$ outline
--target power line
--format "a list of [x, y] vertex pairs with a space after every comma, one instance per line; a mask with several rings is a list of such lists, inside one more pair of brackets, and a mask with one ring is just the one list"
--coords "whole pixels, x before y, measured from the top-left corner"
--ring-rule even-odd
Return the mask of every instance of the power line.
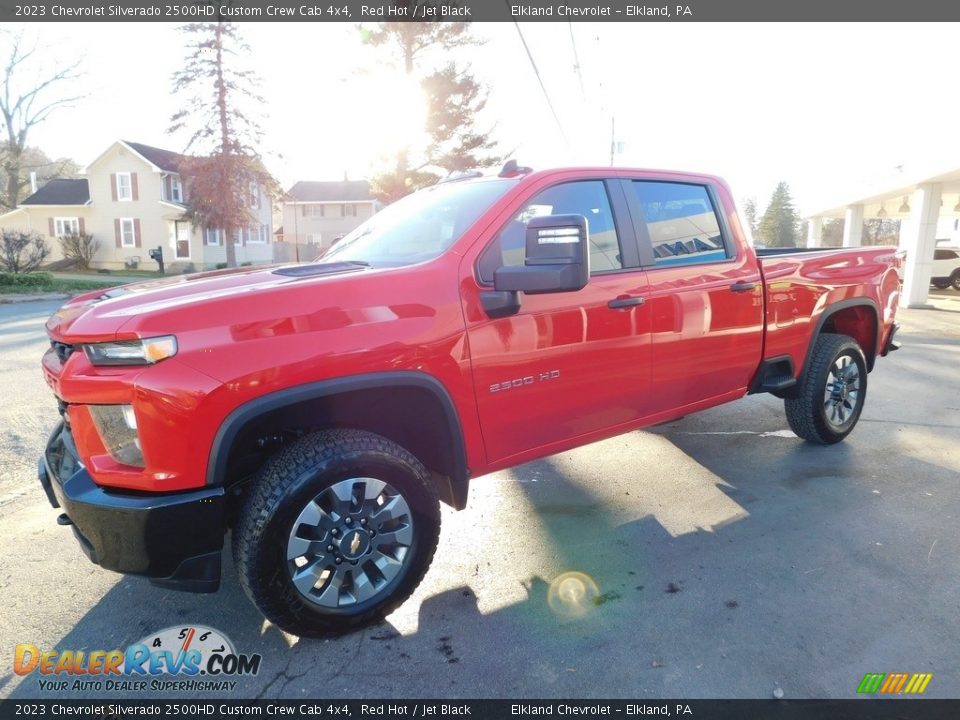
[[568, 25], [574, 60], [574, 67], [578, 77], [582, 98], [586, 100], [583, 78], [581, 72], [581, 67], [578, 55], [573, 28], [572, 21], [568, 21]]
[[568, 149], [570, 148], [570, 144], [566, 134], [543, 81], [531, 52], [523, 35], [519, 23], [515, 20], [513, 21], [527, 55], [541, 88], [547, 103], [562, 137]]

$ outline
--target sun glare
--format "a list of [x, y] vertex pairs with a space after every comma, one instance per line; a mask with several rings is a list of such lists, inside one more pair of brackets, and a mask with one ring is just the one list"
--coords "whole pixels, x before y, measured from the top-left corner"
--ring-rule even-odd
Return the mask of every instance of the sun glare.
[[367, 156], [385, 156], [394, 155], [405, 147], [422, 147], [426, 140], [426, 101], [422, 89], [416, 79], [394, 72], [379, 72], [365, 77], [356, 84], [351, 116], [354, 131], [365, 147]]

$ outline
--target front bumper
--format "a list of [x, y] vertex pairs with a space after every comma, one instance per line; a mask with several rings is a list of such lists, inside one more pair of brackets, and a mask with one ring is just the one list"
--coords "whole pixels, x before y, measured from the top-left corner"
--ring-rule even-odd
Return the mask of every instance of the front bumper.
[[58, 520], [60, 524], [71, 526], [82, 548], [92, 562], [106, 569], [149, 577], [155, 584], [174, 589], [198, 592], [215, 592], [219, 587], [222, 545], [226, 528], [224, 492], [221, 488], [162, 494], [117, 491], [98, 487], [78, 458], [69, 426], [62, 422], [54, 429], [39, 465], [39, 479], [51, 505], [64, 511]]

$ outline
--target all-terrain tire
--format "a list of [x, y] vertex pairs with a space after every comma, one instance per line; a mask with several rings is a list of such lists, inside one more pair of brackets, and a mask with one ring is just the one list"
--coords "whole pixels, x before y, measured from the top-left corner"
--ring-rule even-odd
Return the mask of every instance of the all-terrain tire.
[[950, 279], [953, 289], [960, 291], [960, 270], [955, 270], [952, 274]]
[[845, 335], [824, 333], [816, 339], [813, 352], [801, 378], [795, 397], [785, 399], [785, 411], [790, 428], [799, 437], [814, 443], [829, 444], [840, 442], [852, 431], [860, 417], [866, 396], [867, 384], [866, 361], [862, 350], [854, 339]]
[[[425, 467], [411, 453], [382, 436], [359, 430], [330, 430], [307, 435], [283, 449], [266, 462], [249, 489], [233, 531], [233, 551], [240, 582], [248, 597], [273, 624], [292, 634], [310, 637], [328, 637], [343, 634], [377, 622], [407, 599], [421, 581], [434, 556], [439, 537], [440, 515], [437, 489]], [[303, 582], [303, 568], [319, 574], [321, 565], [329, 568], [325, 588], [338, 576], [342, 584], [322, 596], [317, 588], [294, 584], [295, 575]], [[375, 549], [377, 530], [387, 525], [379, 537], [404, 537], [405, 547], [386, 546]], [[380, 518], [402, 506], [405, 513], [380, 524]], [[389, 567], [385, 576], [376, 564]], [[315, 526], [303, 518], [319, 518]], [[290, 558], [303, 547], [304, 556]], [[351, 549], [368, 555], [350, 556]], [[373, 500], [364, 494], [379, 493]], [[343, 545], [349, 535], [353, 543]]]

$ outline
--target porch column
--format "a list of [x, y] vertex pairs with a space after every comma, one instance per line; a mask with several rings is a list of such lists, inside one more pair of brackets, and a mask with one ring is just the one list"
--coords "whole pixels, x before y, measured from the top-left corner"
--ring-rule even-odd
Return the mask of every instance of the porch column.
[[807, 239], [806, 246], [809, 248], [821, 247], [822, 243], [822, 233], [823, 217], [813, 217], [808, 220]]
[[903, 271], [903, 291], [901, 297], [901, 305], [908, 307], [929, 307], [927, 302], [934, 254], [936, 245], [936, 231], [939, 217], [942, 185], [938, 184], [923, 184], [918, 187], [911, 199], [911, 212], [910, 221], [901, 224], [899, 248], [906, 250], [906, 262]]
[[846, 208], [845, 216], [842, 247], [860, 247], [862, 243], [864, 212], [862, 205], [851, 205]]

